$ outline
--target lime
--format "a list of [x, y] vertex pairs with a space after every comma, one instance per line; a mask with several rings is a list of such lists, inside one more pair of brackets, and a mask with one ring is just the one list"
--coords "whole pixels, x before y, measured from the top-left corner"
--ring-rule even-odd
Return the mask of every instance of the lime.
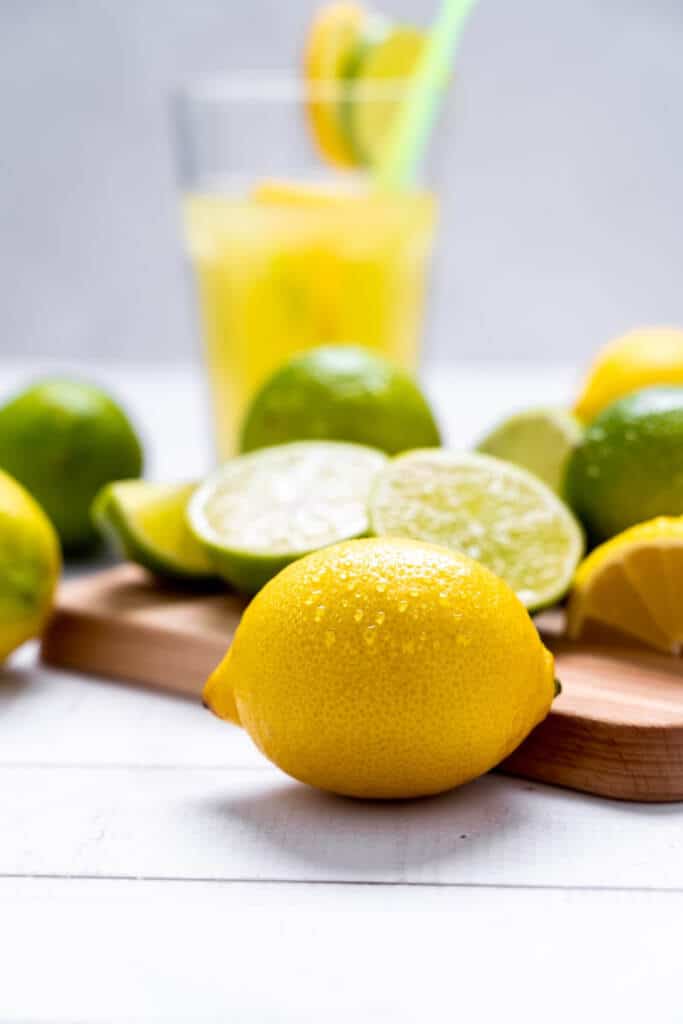
[[460, 551], [479, 561], [509, 584], [531, 611], [553, 603], [567, 591], [583, 549], [581, 529], [564, 503], [536, 477], [521, 468], [486, 455], [429, 450], [408, 453], [391, 461], [375, 481], [370, 500], [370, 523], [373, 534], [400, 536], [431, 542]]
[[639, 328], [613, 340], [598, 352], [586, 377], [575, 406], [575, 412], [583, 422], [588, 422], [615, 400], [635, 391], [657, 385], [683, 385], [683, 330], [661, 326]]
[[365, 166], [376, 166], [382, 158], [398, 111], [403, 100], [407, 84], [418, 63], [424, 48], [426, 34], [411, 26], [392, 26], [385, 27], [376, 39], [362, 39], [357, 42], [355, 54], [349, 59], [346, 77], [347, 94], [342, 109], [342, 117], [349, 141], [359, 163]]
[[590, 423], [568, 466], [566, 490], [568, 500], [586, 527], [591, 539], [597, 542], [608, 538], [635, 524], [663, 515], [677, 516], [683, 513], [683, 387], [653, 387], [624, 397], [611, 404]]
[[347, 441], [370, 446], [392, 454], [416, 447], [437, 446], [440, 442], [439, 432], [429, 404], [411, 376], [375, 353], [358, 346], [326, 346], [304, 352], [286, 363], [269, 378], [253, 399], [246, 416], [241, 435], [241, 450], [246, 451], [296, 440], [318, 439]]
[[64, 379], [49, 379], [32, 386], [0, 408], [0, 466], [17, 478], [42, 505], [55, 526], [65, 550], [71, 552], [87, 549], [97, 541], [98, 535], [89, 516], [93, 499], [103, 485], [111, 480], [139, 476], [142, 466], [142, 449], [135, 432], [124, 412], [104, 391], [90, 384]]
[[54, 529], [44, 512], [23, 487], [8, 475], [0, 470], [0, 659], [4, 659], [23, 642], [39, 634], [49, 615], [60, 568], [59, 542]]
[[372, 482], [387, 460], [381, 452], [363, 446], [332, 442], [300, 442], [261, 450], [226, 462], [199, 487], [188, 505], [188, 524], [219, 573], [238, 588], [248, 593], [254, 593], [287, 564], [313, 550], [368, 533], [367, 500]]
[[192, 494], [196, 488], [195, 484], [170, 485], [139, 480], [129, 480], [108, 484], [100, 491], [93, 505], [93, 518], [100, 528], [116, 542], [127, 558], [158, 574], [182, 580], [202, 580], [213, 577], [213, 570], [201, 546], [192, 535], [186, 522], [186, 508]]
[[552, 408], [534, 408], [512, 415], [497, 425], [477, 446], [477, 450], [515, 464], [532, 472], [558, 494], [563, 492], [566, 470], [569, 457], [581, 438], [582, 428], [578, 420], [564, 409]]

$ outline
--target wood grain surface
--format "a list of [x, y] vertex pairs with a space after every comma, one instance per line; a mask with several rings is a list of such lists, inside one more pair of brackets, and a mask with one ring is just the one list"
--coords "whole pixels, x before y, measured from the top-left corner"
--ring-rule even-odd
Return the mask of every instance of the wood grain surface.
[[[508, 773], [609, 797], [642, 801], [673, 801], [683, 799], [683, 663], [678, 659], [627, 646], [614, 637], [584, 646], [565, 641], [557, 614], [538, 620], [545, 640], [554, 651], [563, 690], [548, 717], [501, 767]], [[227, 650], [246, 604], [244, 599], [228, 593], [194, 593], [160, 585], [137, 566], [123, 565], [63, 584], [53, 620], [42, 642], [42, 656], [45, 663], [101, 676], [146, 684], [194, 697], [199, 696], [205, 678]]]

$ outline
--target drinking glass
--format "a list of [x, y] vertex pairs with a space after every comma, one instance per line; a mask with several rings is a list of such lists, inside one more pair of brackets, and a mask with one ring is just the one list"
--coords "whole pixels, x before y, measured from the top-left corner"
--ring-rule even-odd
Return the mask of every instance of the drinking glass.
[[[240, 74], [193, 82], [179, 90], [174, 99], [174, 119], [186, 245], [194, 273], [219, 457], [230, 457], [239, 447], [239, 431], [248, 403], [261, 384], [289, 357], [318, 345], [340, 343], [363, 345], [411, 371], [417, 367], [423, 333], [425, 292], [436, 221], [436, 199], [425, 185], [395, 192], [379, 191], [362, 169], [331, 166], [315, 145], [307, 111], [311, 91], [295, 78]], [[325, 84], [325, 100], [355, 105], [347, 116], [364, 115], [364, 123], [382, 125], [405, 91], [406, 82], [385, 83], [351, 97], [329, 95], [337, 86]]]

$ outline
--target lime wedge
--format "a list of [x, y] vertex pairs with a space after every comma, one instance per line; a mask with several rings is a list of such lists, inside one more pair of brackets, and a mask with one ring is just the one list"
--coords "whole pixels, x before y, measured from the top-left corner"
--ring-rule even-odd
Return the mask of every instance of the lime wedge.
[[565, 504], [535, 476], [513, 465], [485, 455], [449, 452], [435, 449], [423, 449], [400, 456], [391, 461], [375, 482], [370, 499], [371, 531], [377, 535], [401, 536], [433, 543], [460, 551], [479, 561], [507, 582], [531, 611], [555, 603], [568, 589], [583, 551], [583, 539], [580, 527]]
[[341, 118], [350, 144], [359, 163], [366, 166], [377, 166], [383, 154], [387, 140], [391, 137], [392, 124], [403, 99], [408, 80], [415, 69], [425, 44], [425, 34], [418, 29], [408, 26], [393, 26], [385, 30], [378, 38], [372, 39], [366, 37], [358, 42], [355, 54], [349, 61], [346, 77], [346, 98], [342, 105]]
[[95, 521], [107, 535], [111, 537], [127, 558], [160, 575], [189, 580], [202, 580], [215, 576], [211, 565], [187, 526], [185, 516], [187, 504], [195, 488], [194, 484], [170, 485], [138, 480], [128, 480], [107, 485], [99, 492], [91, 509]]
[[197, 540], [203, 545], [218, 573], [241, 590], [253, 594], [287, 564], [319, 548], [366, 534], [368, 530], [367, 501], [372, 482], [388, 460], [383, 454], [371, 448], [348, 443], [310, 441], [269, 447], [232, 459], [221, 466], [198, 488], [188, 507], [188, 521]]
[[579, 421], [567, 410], [555, 408], [535, 408], [513, 415], [499, 423], [477, 446], [478, 451], [518, 465], [532, 472], [558, 494], [562, 494], [569, 457], [581, 439], [583, 431]]

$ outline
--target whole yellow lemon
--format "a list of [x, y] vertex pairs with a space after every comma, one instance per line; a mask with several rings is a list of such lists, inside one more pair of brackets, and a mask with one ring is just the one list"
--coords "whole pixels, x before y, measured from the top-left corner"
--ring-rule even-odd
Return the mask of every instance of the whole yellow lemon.
[[61, 565], [60, 549], [55, 529], [39, 505], [20, 484], [0, 469], [0, 660], [4, 660], [21, 643], [39, 634], [51, 610], [53, 596]]
[[242, 725], [265, 755], [291, 776], [322, 789], [356, 797], [401, 798], [438, 793], [476, 778], [506, 757], [547, 714], [555, 692], [552, 656], [544, 647], [526, 610], [509, 586], [481, 565], [459, 553], [428, 544], [395, 538], [354, 540], [324, 549], [290, 565], [263, 588], [247, 609], [228, 654], [205, 685], [205, 701], [216, 714]]
[[608, 343], [597, 354], [589, 370], [574, 408], [575, 415], [584, 422], [588, 422], [615, 400], [634, 391], [661, 384], [683, 384], [683, 330], [670, 327], [644, 327], [630, 332]]

